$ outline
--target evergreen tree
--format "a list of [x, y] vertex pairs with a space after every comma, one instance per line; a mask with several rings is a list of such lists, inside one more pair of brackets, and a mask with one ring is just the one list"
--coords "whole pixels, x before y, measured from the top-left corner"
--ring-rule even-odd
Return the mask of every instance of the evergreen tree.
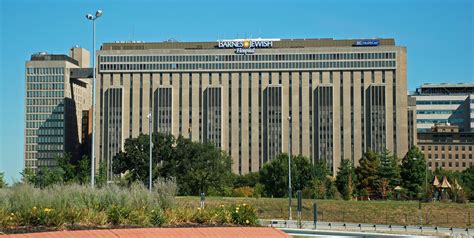
[[375, 191], [377, 191], [378, 186], [376, 185], [379, 181], [379, 173], [380, 163], [379, 154], [371, 150], [368, 150], [359, 161], [359, 166], [355, 170], [356, 174], [359, 179], [358, 182], [359, 190], [365, 190], [369, 191], [369, 195], [373, 195]]
[[426, 163], [423, 152], [417, 147], [413, 145], [407, 153], [402, 162], [401, 170], [402, 186], [407, 190], [407, 194], [410, 198], [414, 198], [418, 195], [420, 195], [423, 190], [423, 186], [425, 182]]
[[379, 176], [378, 187], [379, 195], [380, 193], [384, 199], [387, 195], [387, 193], [391, 192], [397, 186], [401, 185], [400, 168], [399, 162], [396, 156], [392, 154], [387, 150], [385, 150], [380, 157], [380, 163]]
[[352, 197], [354, 190], [354, 181], [356, 181], [356, 177], [355, 170], [352, 165], [351, 161], [347, 160], [342, 160], [336, 178], [336, 185], [339, 192], [342, 196], [344, 200], [350, 200]]

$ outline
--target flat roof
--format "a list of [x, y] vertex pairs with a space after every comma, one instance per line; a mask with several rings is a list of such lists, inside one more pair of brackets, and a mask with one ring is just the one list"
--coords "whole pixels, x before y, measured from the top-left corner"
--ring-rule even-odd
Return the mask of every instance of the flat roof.
[[[217, 49], [218, 41], [199, 42], [179, 42], [175, 41], [155, 42], [126, 41], [128, 42], [118, 41], [120, 42], [105, 43], [101, 46], [101, 50], [137, 50], [160, 49]], [[395, 46], [395, 40], [392, 38], [359, 39], [343, 39], [321, 38], [316, 39], [312, 38], [310, 39], [268, 39], [273, 41], [273, 48], [294, 48], [317, 47], [350, 47], [354, 46], [355, 42], [359, 40], [378, 40], [380, 46]], [[249, 40], [266, 40], [257, 38]], [[240, 41], [244, 39], [236, 39]]]
[[430, 83], [426, 83], [422, 85], [421, 84], [421, 88], [461, 88], [470, 87], [474, 87], [474, 84], [464, 83], [459, 83], [455, 84], [451, 83], [442, 83], [434, 84]]
[[76, 65], [79, 65], [78, 61], [66, 55], [62, 54], [53, 54], [41, 53], [37, 53], [32, 55], [31, 56], [31, 61], [67, 61]]

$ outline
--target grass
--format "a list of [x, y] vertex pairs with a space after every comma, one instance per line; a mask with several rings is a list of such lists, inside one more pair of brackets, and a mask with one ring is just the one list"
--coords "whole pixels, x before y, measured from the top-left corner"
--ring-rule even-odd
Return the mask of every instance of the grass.
[[[419, 225], [419, 203], [415, 201], [353, 201], [331, 200], [319, 200], [303, 199], [302, 214], [302, 220], [313, 220], [313, 215], [312, 206], [315, 201], [318, 205], [318, 221], [361, 223], [384, 224], [415, 225]], [[470, 203], [464, 204], [454, 203], [437, 202], [433, 203], [422, 203], [422, 221], [423, 225], [449, 227], [471, 227], [472, 221], [474, 221], [474, 204]], [[260, 219], [286, 219], [288, 216], [288, 198], [239, 198], [217, 197], [206, 197], [206, 205], [215, 205], [237, 203], [244, 203], [249, 204], [257, 209], [257, 214]], [[181, 207], [194, 206], [198, 206], [199, 202], [199, 197], [177, 197], [175, 202]], [[293, 198], [292, 202], [293, 218], [296, 218], [297, 200]]]
[[183, 207], [176, 206], [174, 197], [176, 188], [175, 181], [159, 181], [154, 185], [154, 190], [151, 194], [143, 185], [135, 184], [129, 187], [120, 187], [113, 185], [93, 189], [89, 186], [73, 185], [57, 185], [43, 189], [35, 188], [30, 185], [26, 184], [0, 189], [0, 234], [4, 232], [9, 233], [39, 231], [62, 229], [81, 229], [127, 227], [185, 226], [255, 226], [259, 222], [254, 208], [246, 204], [232, 204], [208, 206], [204, 209], [199, 208], [199, 205]]

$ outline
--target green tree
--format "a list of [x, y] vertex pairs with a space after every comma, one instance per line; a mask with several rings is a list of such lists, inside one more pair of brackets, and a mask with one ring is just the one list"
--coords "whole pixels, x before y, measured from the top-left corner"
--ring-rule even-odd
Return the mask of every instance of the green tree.
[[371, 150], [368, 150], [359, 161], [359, 166], [355, 170], [358, 179], [359, 190], [365, 190], [369, 191], [369, 195], [372, 195], [377, 189], [377, 183], [379, 180], [379, 173], [380, 163], [379, 154]]
[[148, 184], [149, 150], [149, 136], [141, 134], [136, 138], [132, 138], [126, 139], [124, 146], [124, 151], [120, 151], [114, 158], [113, 168], [112, 169], [115, 174], [125, 174], [126, 178], [130, 185], [134, 181], [140, 181], [145, 184]]
[[336, 178], [336, 185], [339, 192], [344, 200], [350, 200], [352, 197], [354, 190], [354, 185], [355, 185], [354, 181], [356, 181], [356, 176], [354, 167], [352, 165], [351, 161], [344, 159], [343, 161], [342, 159]]
[[466, 193], [471, 199], [474, 198], [474, 166], [470, 166], [470, 167], [463, 171], [461, 175], [461, 179], [464, 186], [464, 189], [467, 190]]
[[0, 172], [0, 189], [3, 188], [7, 187], [8, 186], [6, 182], [4, 177], [4, 173], [2, 172]]
[[[153, 144], [152, 159], [153, 180], [160, 176], [168, 178], [172, 177], [176, 178], [178, 186], [178, 194], [183, 195], [197, 195], [201, 192], [207, 192], [212, 191], [215, 193], [220, 194], [224, 192], [225, 188], [231, 187], [232, 178], [231, 171], [231, 159], [226, 153], [211, 144], [203, 144], [192, 141], [181, 136], [176, 139], [170, 134], [154, 133], [152, 139]], [[148, 185], [149, 179], [149, 136], [141, 134], [136, 138], [130, 138], [125, 141], [124, 151], [119, 152], [114, 158], [113, 171], [116, 174], [124, 174], [126, 182], [130, 184], [136, 180]]]
[[392, 192], [395, 187], [401, 185], [400, 168], [399, 162], [398, 158], [387, 150], [385, 150], [380, 157], [380, 166], [378, 176], [379, 174], [379, 181], [377, 182], [378, 186], [378, 191], [384, 199], [388, 193]]
[[63, 156], [59, 156], [54, 159], [57, 161], [57, 166], [62, 169], [63, 172], [62, 179], [65, 183], [73, 183], [78, 182], [78, 175], [76, 170], [76, 166], [73, 163], [71, 154], [67, 153], [66, 152]]
[[260, 176], [260, 182], [264, 187], [264, 193], [266, 196], [283, 197], [287, 194], [288, 190], [288, 162], [287, 155], [283, 154], [268, 162], [263, 165], [259, 172]]
[[60, 184], [64, 182], [63, 178], [64, 176], [64, 172], [61, 168], [57, 167], [50, 168], [46, 167], [42, 168], [39, 168], [37, 172], [34, 176], [33, 179], [33, 183], [35, 187], [42, 188], [48, 187], [53, 185], [56, 184]]
[[407, 190], [407, 194], [410, 198], [414, 198], [420, 194], [423, 190], [423, 186], [425, 182], [425, 176], [426, 162], [424, 156], [421, 150], [417, 146], [412, 146], [405, 156], [402, 161], [401, 172], [402, 183], [403, 187]]
[[79, 161], [76, 167], [76, 171], [77, 181], [81, 184], [85, 184], [90, 183], [91, 171], [91, 160], [89, 156], [85, 155], [83, 155]]
[[[170, 171], [162, 170], [163, 174], [171, 175], [172, 177], [176, 177], [178, 186], [178, 194], [185, 195], [199, 195], [200, 192], [210, 193], [214, 195], [221, 195], [225, 193], [225, 189], [231, 186], [232, 181], [231, 166], [231, 158], [223, 151], [208, 143], [204, 144], [193, 142], [189, 139], [183, 137], [179, 137], [176, 142], [174, 157], [170, 157], [171, 161], [164, 161], [164, 164], [169, 163], [175, 167]], [[170, 166], [163, 165], [163, 168], [169, 168]]]
[[252, 172], [242, 175], [234, 175], [233, 182], [233, 187], [236, 188], [248, 186], [249, 187], [254, 187], [259, 181], [259, 173], [257, 172]]
[[329, 174], [329, 171], [326, 164], [325, 160], [320, 160], [315, 162], [313, 168], [313, 173], [316, 180], [322, 181], [326, 180]]
[[[264, 164], [259, 173], [260, 181], [264, 186], [266, 195], [269, 196], [282, 197], [288, 194], [288, 154], [281, 154], [272, 160]], [[292, 194], [294, 195], [297, 190], [303, 190], [304, 188], [311, 187], [311, 183], [314, 177], [314, 171], [313, 167], [309, 161], [309, 159], [303, 156], [292, 156], [291, 172], [292, 178]]]

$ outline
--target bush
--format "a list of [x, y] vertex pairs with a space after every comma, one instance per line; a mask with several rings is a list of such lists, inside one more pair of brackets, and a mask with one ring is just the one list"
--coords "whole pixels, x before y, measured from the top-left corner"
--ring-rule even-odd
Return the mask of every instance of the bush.
[[233, 194], [232, 192], [233, 197], [253, 197], [254, 192], [254, 188], [246, 186], [245, 187], [241, 187], [233, 189]]
[[241, 204], [243, 205], [230, 205], [229, 210], [230, 208], [231, 222], [234, 224], [242, 225], [247, 226], [255, 225], [258, 223], [258, 219], [256, 214], [256, 210], [252, 206], [245, 204]]
[[149, 219], [150, 223], [154, 226], [161, 226], [166, 222], [166, 218], [161, 208], [155, 208], [157, 209], [152, 209], [149, 214]]

